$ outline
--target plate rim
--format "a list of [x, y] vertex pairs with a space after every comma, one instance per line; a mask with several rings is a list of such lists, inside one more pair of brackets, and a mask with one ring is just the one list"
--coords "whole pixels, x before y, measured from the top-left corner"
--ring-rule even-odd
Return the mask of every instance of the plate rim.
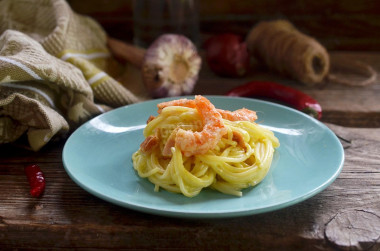
[[[148, 105], [170, 100], [181, 98], [194, 98], [194, 95], [186, 95], [188, 96], [160, 98], [122, 106], [101, 114], [87, 121], [73, 131], [67, 139], [62, 150], [62, 161], [65, 171], [74, 182], [77, 185], [92, 195], [110, 203], [126, 208], [137, 211], [150, 214], [169, 217], [182, 218], [224, 218], [245, 216], [270, 212], [279, 210], [297, 204], [310, 198], [323, 191], [334, 182], [341, 172], [344, 165], [345, 155], [343, 147], [338, 138], [332, 130], [320, 121], [306, 114], [291, 107], [273, 102], [259, 99], [244, 97], [234, 97], [219, 95], [202, 95], [209, 99], [237, 99], [246, 102], [260, 103], [269, 106], [277, 107], [294, 112], [312, 121], [331, 135], [337, 143], [338, 142], [340, 157], [339, 165], [334, 173], [323, 183], [303, 195], [279, 204], [277, 203], [267, 206], [259, 207], [248, 209], [226, 210], [216, 212], [195, 211], [190, 212], [181, 210], [173, 209], [168, 210], [159, 208], [154, 208], [140, 203], [123, 201], [101, 193], [80, 181], [72, 172], [65, 161], [70, 142], [75, 135], [94, 120], [106, 116], [111, 113], [114, 113], [118, 110], [125, 109], [129, 107], [140, 106], [141, 104]], [[238, 199], [242, 197], [235, 197]]]

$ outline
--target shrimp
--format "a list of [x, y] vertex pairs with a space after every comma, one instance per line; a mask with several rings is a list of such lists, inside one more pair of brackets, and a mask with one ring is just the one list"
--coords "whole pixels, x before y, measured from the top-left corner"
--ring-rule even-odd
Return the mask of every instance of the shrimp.
[[203, 154], [215, 147], [223, 135], [227, 133], [227, 130], [223, 123], [222, 118], [232, 121], [248, 121], [252, 122], [257, 119], [256, 112], [250, 110], [245, 108], [233, 111], [224, 110], [215, 108], [213, 104], [207, 99], [200, 95], [196, 95], [195, 100], [181, 99], [164, 102], [157, 105], [158, 109], [158, 113], [161, 113], [162, 109], [169, 106], [179, 106], [197, 109], [204, 125], [202, 132], [195, 132], [179, 129], [175, 130], [175, 139], [174, 134], [170, 136], [170, 140], [166, 145], [164, 151], [164, 155], [171, 155], [170, 150], [171, 146], [175, 145], [180, 148], [183, 153], [187, 157], [197, 154]]
[[148, 124], [150, 122], [155, 119], [155, 116], [151, 115], [150, 116], [149, 118], [148, 118], [146, 123]]
[[222, 115], [223, 119], [226, 119], [232, 121], [247, 121], [254, 122], [257, 118], [256, 112], [245, 108], [243, 108], [230, 112], [232, 111], [217, 109], [218, 112]]
[[164, 102], [157, 104], [158, 110], [159, 115], [163, 109], [166, 107], [171, 106], [181, 106], [191, 108], [195, 108], [195, 100], [189, 100], [185, 98], [183, 99], [181, 99]]
[[227, 129], [224, 124], [221, 116], [212, 103], [207, 99], [202, 96], [198, 95], [195, 98], [195, 107], [199, 114], [204, 125], [202, 131], [198, 132], [194, 132], [189, 130], [178, 129], [175, 139], [175, 144], [183, 153], [187, 157], [197, 154], [204, 154], [211, 149], [215, 147], [222, 137], [224, 135], [227, 133]]
[[232, 139], [237, 142], [239, 146], [246, 150], [246, 147], [244, 139], [242, 134], [236, 131], [233, 131], [233, 137]]
[[176, 129], [174, 129], [168, 138], [166, 142], [162, 151], [162, 155], [166, 157], [172, 156], [171, 148], [175, 146], [175, 140], [176, 134], [179, 128], [178, 126]]
[[149, 153], [153, 151], [154, 149], [155, 148], [159, 146], [159, 143], [161, 139], [161, 133], [160, 128], [156, 128], [155, 130], [155, 134], [149, 136], [140, 144], [140, 148], [143, 153]]
[[150, 153], [154, 148], [158, 146], [159, 142], [159, 138], [155, 135], [150, 135], [152, 136], [149, 136], [141, 143], [140, 148], [143, 153]]
[[[244, 108], [233, 111], [224, 110], [220, 109], [216, 109], [218, 113], [219, 112], [223, 119], [226, 119], [232, 121], [247, 121], [254, 122], [257, 118], [256, 112], [245, 108]], [[181, 99], [177, 100], [175, 100], [161, 103], [157, 105], [158, 109], [158, 113], [161, 113], [162, 109], [169, 106], [180, 106], [192, 108], [196, 108], [196, 104], [195, 100]]]

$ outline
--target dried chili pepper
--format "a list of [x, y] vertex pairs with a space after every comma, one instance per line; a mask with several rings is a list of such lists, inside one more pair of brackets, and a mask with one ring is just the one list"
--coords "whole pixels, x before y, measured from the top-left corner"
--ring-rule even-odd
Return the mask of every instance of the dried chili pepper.
[[314, 99], [308, 95], [300, 91], [293, 88], [276, 83], [267, 81], [253, 81], [237, 87], [227, 92], [226, 96], [251, 97], [262, 97], [272, 99], [283, 102], [291, 106], [296, 109], [301, 111], [317, 119], [321, 119], [322, 115], [322, 109], [319, 103]]
[[45, 186], [45, 179], [44, 175], [39, 166], [35, 164], [31, 164], [31, 165], [26, 166], [24, 170], [30, 185], [30, 194], [34, 197], [39, 197], [44, 192]]

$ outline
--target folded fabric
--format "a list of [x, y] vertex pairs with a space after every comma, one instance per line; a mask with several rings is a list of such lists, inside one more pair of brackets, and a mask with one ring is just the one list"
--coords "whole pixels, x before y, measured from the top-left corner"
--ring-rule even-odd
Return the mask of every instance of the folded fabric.
[[28, 144], [31, 149], [37, 151], [55, 136], [64, 134], [96, 115], [116, 107], [138, 102], [139, 98], [119, 83], [107, 73], [113, 59], [107, 49], [106, 44], [106, 35], [102, 28], [93, 19], [74, 13], [65, 0], [2, 0], [0, 4], [0, 138], [0, 144], [14, 142], [24, 135], [27, 135]]

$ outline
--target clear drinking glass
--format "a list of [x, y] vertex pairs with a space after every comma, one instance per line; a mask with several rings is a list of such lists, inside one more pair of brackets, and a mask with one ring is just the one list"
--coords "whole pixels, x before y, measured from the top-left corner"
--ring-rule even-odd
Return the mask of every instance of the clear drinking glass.
[[188, 38], [198, 47], [200, 38], [199, 31], [198, 2], [197, 0], [134, 0], [133, 5], [134, 43], [139, 46], [147, 48], [159, 35], [167, 33], [172, 33], [185, 35]]

